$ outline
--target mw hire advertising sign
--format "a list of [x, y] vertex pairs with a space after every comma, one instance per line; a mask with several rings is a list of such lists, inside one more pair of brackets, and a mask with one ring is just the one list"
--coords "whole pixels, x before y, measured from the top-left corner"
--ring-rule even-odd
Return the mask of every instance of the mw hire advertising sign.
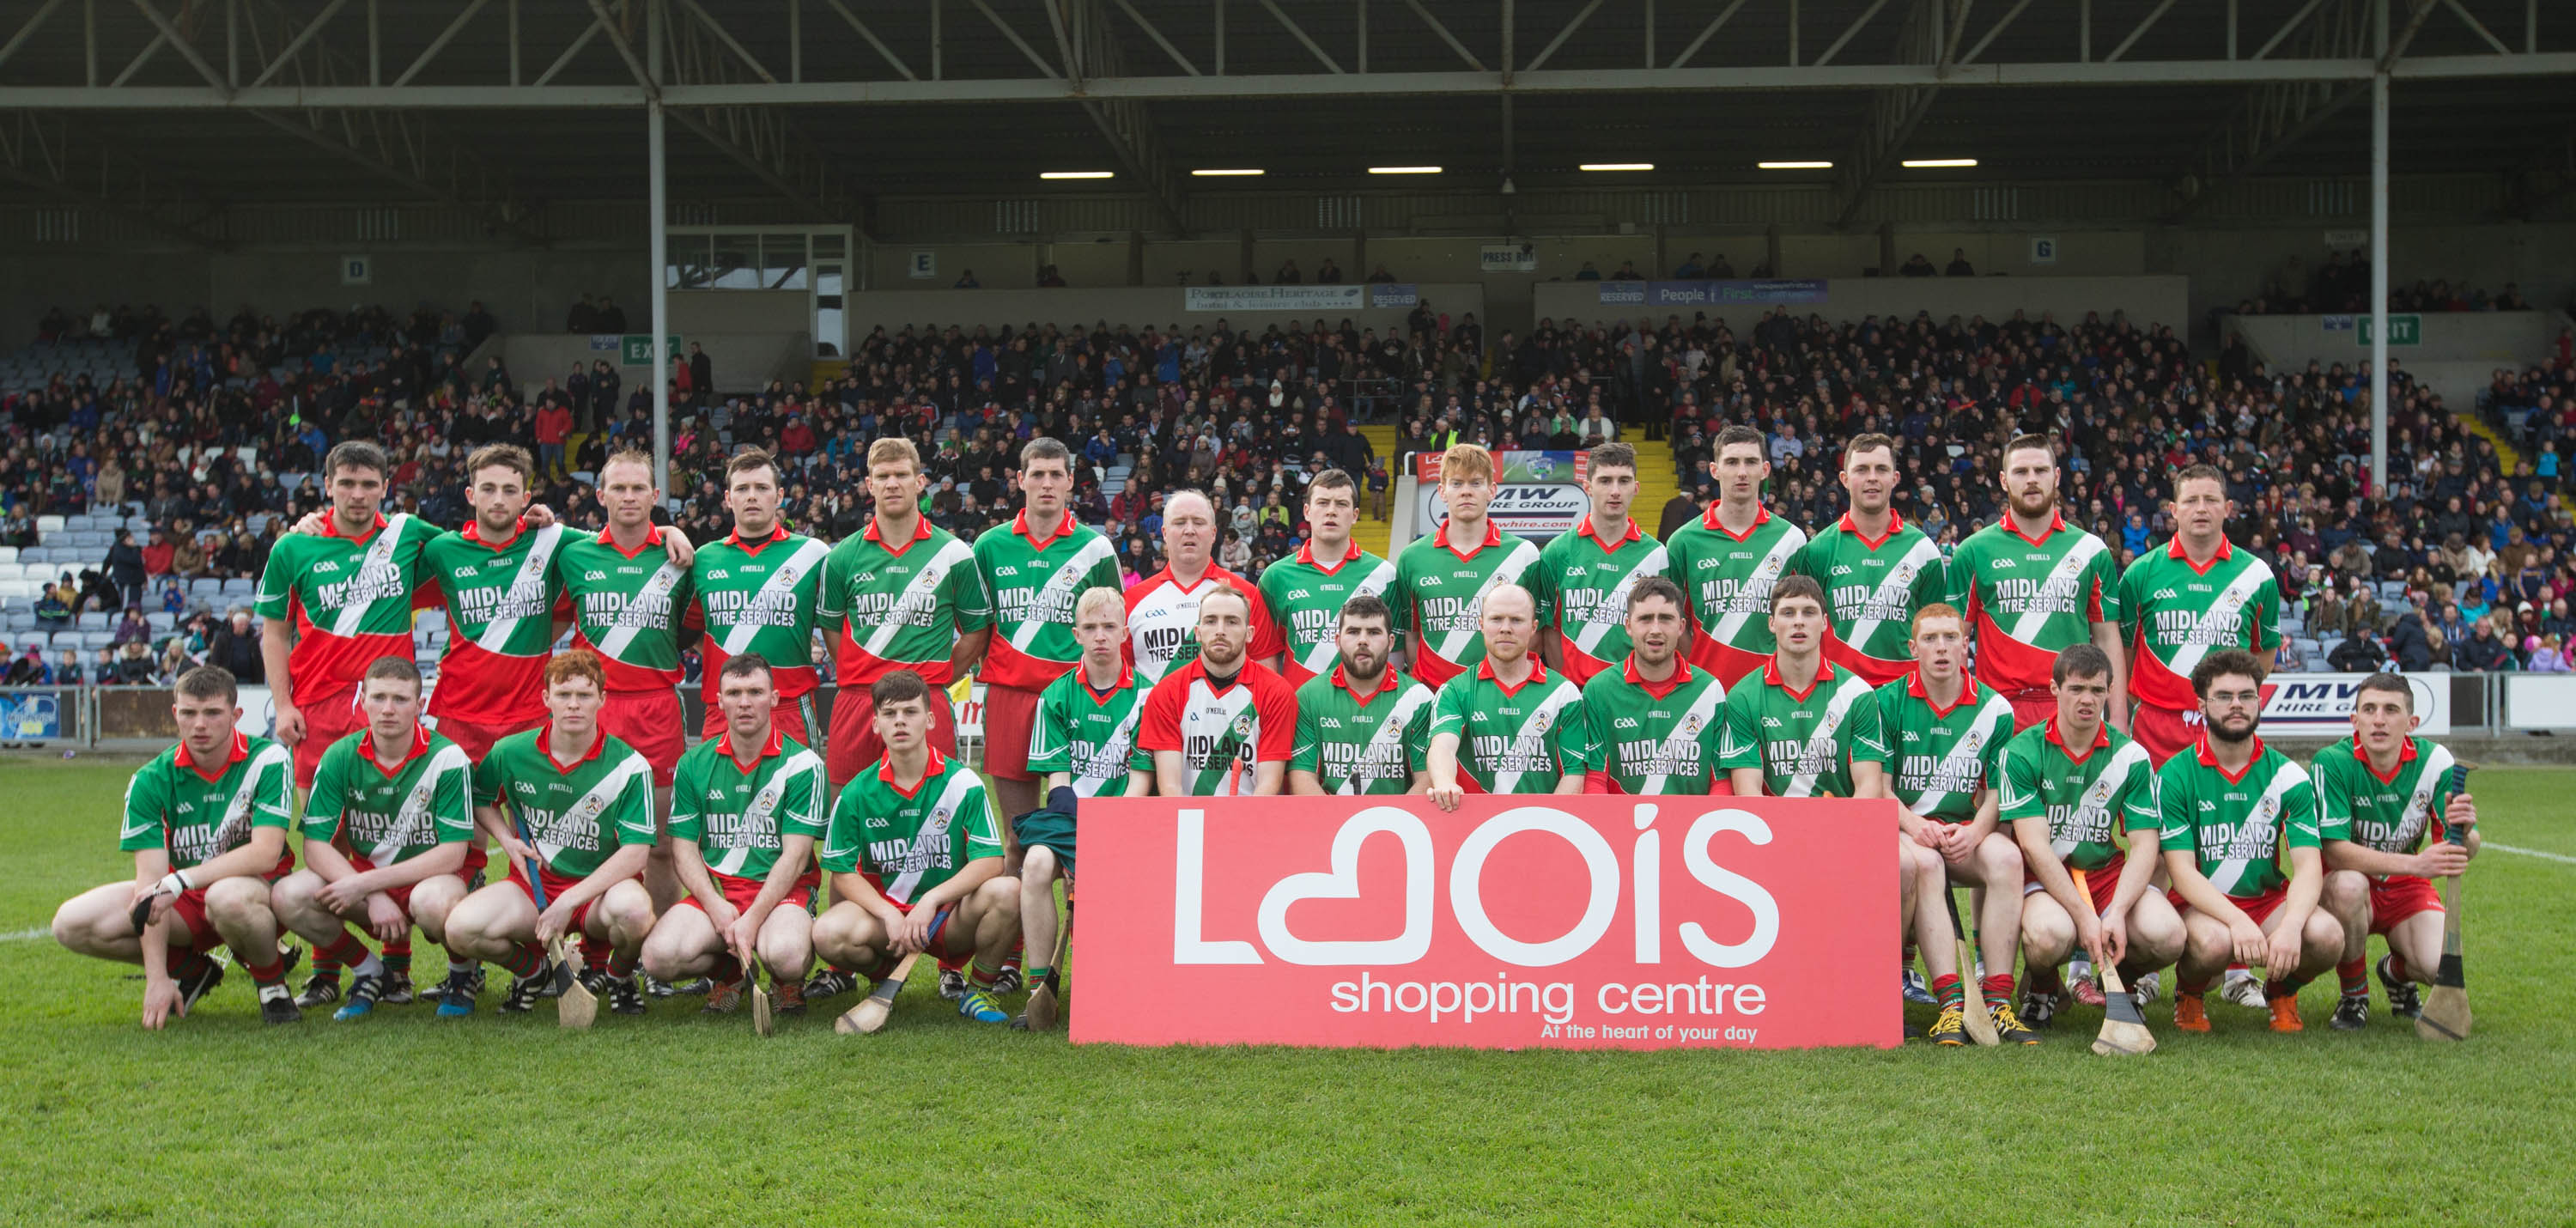
[[1086, 985], [1119, 987], [1083, 995], [1071, 1013], [1071, 1039], [1081, 1043], [1600, 1048], [1774, 1048], [1900, 1045], [1902, 1004], [1884, 975], [1898, 961], [1894, 802], [1713, 797], [1470, 796], [1454, 814], [1412, 796], [1093, 799], [1082, 806], [1082, 898], [1073, 957]]

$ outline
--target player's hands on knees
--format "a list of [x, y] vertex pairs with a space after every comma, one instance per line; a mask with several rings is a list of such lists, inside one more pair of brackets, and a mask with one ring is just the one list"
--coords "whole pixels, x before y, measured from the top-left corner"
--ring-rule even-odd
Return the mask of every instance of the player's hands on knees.
[[381, 941], [389, 943], [399, 940], [409, 931], [410, 921], [401, 908], [383, 893], [376, 893], [366, 897], [367, 929]]
[[540, 946], [549, 944], [566, 933], [569, 927], [571, 911], [558, 900], [542, 912], [534, 927], [534, 939]]
[[2126, 927], [2124, 918], [2115, 915], [2102, 917], [2099, 922], [2099, 942], [2102, 949], [2094, 954], [2097, 967], [2104, 965], [2104, 955], [2108, 956], [2108, 963], [2115, 964], [2124, 959], [2126, 951]]
[[730, 951], [748, 967], [753, 960], [757, 945], [757, 934], [765, 918], [755, 918], [747, 914], [738, 917], [729, 925], [720, 930], [723, 940]]
[[142, 905], [148, 900], [150, 907], [145, 926], [165, 920], [175, 903], [175, 896], [160, 890], [158, 882], [138, 884], [126, 910], [129, 919], [135, 907]]
[[160, 1030], [174, 1016], [184, 1015], [185, 1009], [177, 983], [166, 975], [149, 980], [145, 991], [141, 1023], [147, 1030]]
[[731, 937], [738, 927], [743, 915], [728, 901], [719, 900], [705, 905], [709, 921], [718, 934], [727, 936], [728, 946], [740, 946]]
[[2098, 967], [2116, 961], [2116, 955], [2106, 959], [2106, 927], [2103, 922], [2088, 911], [2079, 910], [2073, 916], [2079, 944]]
[[1966, 864], [1974, 852], [1975, 843], [1969, 840], [1965, 824], [1935, 824], [1939, 828], [1937, 848], [1946, 863], [1952, 866], [1961, 866]]
[[1434, 783], [1428, 789], [1427, 796], [1437, 807], [1445, 812], [1453, 812], [1457, 810], [1465, 794], [1463, 786], [1453, 783], [1445, 785]]
[[[354, 877], [333, 882], [326, 882], [316, 889], [315, 896], [316, 902], [335, 914], [344, 913], [367, 899], [370, 893], [350, 889], [350, 884], [355, 881]], [[372, 911], [368, 922], [373, 925]]]
[[2469, 860], [2468, 849], [2463, 845], [2456, 845], [2445, 840], [2432, 842], [2414, 858], [2417, 874], [2430, 878], [2458, 875], [2464, 870]]
[[903, 915], [889, 925], [890, 943], [896, 955], [907, 955], [926, 950], [928, 941], [932, 910], [917, 907], [911, 912]]
[[2279, 979], [2292, 975], [2296, 970], [2301, 952], [2303, 927], [2285, 925], [2269, 938], [2264, 963], [2272, 978]]
[[2229, 926], [2232, 952], [2237, 962], [2248, 964], [2267, 964], [2267, 941], [2260, 928], [2248, 918], [2241, 916]]

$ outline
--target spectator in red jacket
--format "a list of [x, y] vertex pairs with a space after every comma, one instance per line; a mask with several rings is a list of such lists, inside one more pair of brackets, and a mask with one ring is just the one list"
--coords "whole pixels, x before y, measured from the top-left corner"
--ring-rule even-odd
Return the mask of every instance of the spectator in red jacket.
[[535, 416], [535, 434], [538, 445], [541, 475], [550, 477], [562, 474], [566, 442], [572, 427], [572, 415], [566, 401], [550, 396], [540, 405]]
[[141, 550], [147, 575], [160, 576], [169, 574], [172, 569], [172, 561], [175, 549], [164, 530], [156, 528], [151, 531], [149, 543]]

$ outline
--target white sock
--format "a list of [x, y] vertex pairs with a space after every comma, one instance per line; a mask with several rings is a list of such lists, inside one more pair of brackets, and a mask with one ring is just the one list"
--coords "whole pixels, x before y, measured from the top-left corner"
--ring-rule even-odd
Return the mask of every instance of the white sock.
[[471, 977], [478, 967], [478, 963], [474, 961], [462, 961], [451, 957], [448, 964], [448, 972], [451, 977]]
[[2226, 983], [2231, 984], [2253, 980], [2250, 969], [2241, 969], [2231, 968], [2226, 971], [2225, 978]]
[[283, 981], [276, 983], [259, 986], [258, 995], [263, 1001], [273, 999], [283, 999], [288, 997], [289, 993]]
[[376, 954], [370, 953], [364, 961], [351, 970], [354, 976], [383, 976], [384, 966]]

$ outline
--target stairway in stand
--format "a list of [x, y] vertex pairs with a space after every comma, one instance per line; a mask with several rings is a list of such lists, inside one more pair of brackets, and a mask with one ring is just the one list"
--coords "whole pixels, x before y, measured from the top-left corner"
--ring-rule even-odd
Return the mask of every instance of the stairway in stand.
[[1626, 440], [1637, 450], [1640, 483], [1638, 493], [1632, 504], [1631, 514], [1646, 534], [1653, 537], [1659, 527], [1665, 506], [1680, 489], [1680, 480], [1675, 471], [1672, 450], [1668, 440], [1644, 440], [1641, 429]]
[[[1366, 474], [1354, 474], [1363, 522], [1356, 529], [1354, 535], [1364, 547], [1386, 557], [1391, 557], [1391, 517], [1371, 516], [1372, 508]], [[1397, 470], [1398, 426], [1391, 422], [1374, 424], [1362, 423], [1361, 433], [1370, 443], [1375, 456], [1389, 467], [1389, 506], [1391, 512], [1395, 486], [1403, 475]]]

